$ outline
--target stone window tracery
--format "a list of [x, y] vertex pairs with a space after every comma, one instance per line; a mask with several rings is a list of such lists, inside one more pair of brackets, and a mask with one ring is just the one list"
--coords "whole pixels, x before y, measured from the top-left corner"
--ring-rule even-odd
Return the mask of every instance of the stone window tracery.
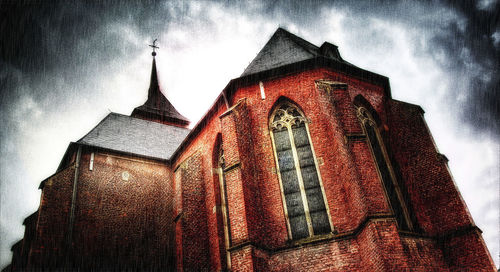
[[317, 164], [308, 129], [308, 120], [297, 106], [289, 102], [282, 102], [276, 108], [270, 118], [270, 129], [275, 155], [283, 202], [290, 239], [299, 239], [309, 237], [314, 235], [330, 233], [332, 231], [328, 207]]

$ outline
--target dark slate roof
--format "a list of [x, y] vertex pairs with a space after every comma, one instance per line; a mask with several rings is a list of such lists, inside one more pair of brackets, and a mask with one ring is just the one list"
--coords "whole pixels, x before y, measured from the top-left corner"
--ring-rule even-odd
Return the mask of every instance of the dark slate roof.
[[21, 239], [11, 246], [11, 251], [20, 250], [21, 245], [22, 247], [23, 239]]
[[245, 70], [241, 76], [244, 76], [264, 71], [313, 58], [318, 56], [322, 56], [342, 62], [344, 62], [341, 57], [336, 46], [327, 42], [325, 42], [320, 48], [311, 43], [287, 31], [282, 28], [278, 28], [277, 30]]
[[112, 150], [115, 151], [128, 153], [151, 158], [168, 160], [190, 131], [189, 129], [157, 123], [116, 113], [111, 113], [102, 120], [99, 124], [80, 140], [76, 143]]
[[38, 215], [38, 210], [36, 211], [24, 219], [23, 224], [24, 225], [30, 224], [31, 223], [37, 219]]
[[158, 79], [155, 59], [153, 59], [151, 77], [150, 82], [150, 86], [148, 90], [148, 98], [146, 102], [142, 105], [134, 109], [132, 116], [156, 116], [161, 118], [159, 119], [164, 119], [169, 120], [182, 125], [189, 125], [189, 120], [185, 117], [181, 115], [162, 93]]

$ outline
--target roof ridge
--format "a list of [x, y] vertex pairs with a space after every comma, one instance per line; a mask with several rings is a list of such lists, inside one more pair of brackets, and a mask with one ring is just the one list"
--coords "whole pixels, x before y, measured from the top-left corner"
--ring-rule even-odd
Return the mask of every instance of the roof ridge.
[[277, 31], [274, 33], [276, 33], [279, 31], [283, 32], [290, 40], [302, 47], [307, 51], [315, 56], [318, 55], [318, 52], [311, 52], [311, 47], [315, 48], [313, 49], [318, 51], [319, 47], [308, 41], [296, 35], [281, 27], [279, 27]]
[[320, 54], [319, 49], [317, 46], [293, 34], [281, 27], [279, 27], [244, 70], [241, 76], [243, 76], [295, 62], [298, 62], [307, 59], [316, 57]]

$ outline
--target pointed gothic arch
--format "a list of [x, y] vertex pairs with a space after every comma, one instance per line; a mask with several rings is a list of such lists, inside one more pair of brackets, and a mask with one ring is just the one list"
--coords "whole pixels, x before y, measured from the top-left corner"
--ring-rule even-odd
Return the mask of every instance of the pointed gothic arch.
[[379, 127], [383, 124], [377, 112], [373, 107], [369, 101], [363, 96], [363, 95], [359, 94], [353, 99], [353, 104], [358, 108], [362, 107], [366, 109], [372, 118], [378, 128]]
[[331, 218], [317, 162], [308, 127], [309, 121], [303, 112], [296, 104], [285, 98], [280, 98], [273, 107], [269, 119], [269, 127], [276, 163], [277, 171], [282, 197], [289, 239], [299, 239], [321, 234], [326, 234], [332, 232]]
[[381, 121], [377, 113], [366, 99], [359, 94], [354, 101], [356, 108], [358, 118], [362, 126], [363, 131], [366, 136], [370, 150], [376, 166], [377, 172], [382, 183], [385, 196], [394, 215], [398, 226], [402, 230], [406, 230], [411, 231], [415, 230], [416, 222], [411, 210], [409, 208], [409, 204], [405, 199], [404, 191], [399, 183], [379, 129], [381, 125]]

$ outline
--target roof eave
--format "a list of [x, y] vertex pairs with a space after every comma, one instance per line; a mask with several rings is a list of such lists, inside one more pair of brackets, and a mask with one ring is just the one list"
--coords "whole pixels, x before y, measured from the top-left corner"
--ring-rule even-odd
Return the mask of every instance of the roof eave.
[[330, 68], [338, 72], [344, 73], [351, 76], [383, 86], [386, 96], [391, 99], [391, 94], [389, 80], [387, 77], [371, 72], [341, 61], [327, 58], [322, 56], [318, 56], [313, 58], [298, 62], [263, 71], [239, 77], [231, 80], [219, 95], [213, 104], [193, 128], [170, 158], [172, 163], [178, 158], [180, 154], [189, 144], [199, 131], [201, 127], [214, 112], [217, 104], [222, 103], [224, 94], [229, 102], [231, 97], [238, 88], [250, 85], [260, 81], [280, 77], [285, 75], [299, 72], [314, 68]]
[[298, 72], [316, 68], [329, 68], [337, 72], [343, 73], [350, 76], [379, 85], [383, 87], [386, 95], [388, 98], [392, 98], [389, 82], [387, 77], [368, 71], [342, 61], [332, 59], [322, 56], [318, 56], [306, 60], [254, 73], [233, 79], [228, 83], [224, 89], [229, 101], [234, 92], [238, 88], [250, 85], [263, 80], [267, 80]]
[[168, 162], [172, 156], [171, 155], [168, 159], [164, 158], [157, 157], [144, 155], [135, 153], [129, 152], [113, 149], [102, 147], [99, 146], [80, 142], [82, 143], [75, 143], [85, 147], [94, 148], [100, 151], [107, 151], [124, 155], [131, 156], [139, 157], [140, 158], [154, 160], [164, 162]]
[[139, 106], [133, 110], [131, 116], [133, 116], [138, 114], [142, 114], [146, 116], [149, 115], [154, 118], [157, 118], [168, 122], [177, 123], [180, 125], [185, 126], [183, 125], [188, 126], [190, 123], [190, 121], [179, 113], [179, 116], [185, 119], [182, 119], [177, 117], [173, 117], [165, 115], [161, 115], [161, 114], [155, 112], [142, 109], [141, 110]]
[[180, 154], [190, 142], [199, 132], [204, 126], [205, 125], [208, 118], [215, 114], [217, 107], [217, 105], [222, 104], [223, 104], [224, 89], [218, 96], [213, 103], [202, 117], [195, 125], [192, 130], [188, 133], [184, 139], [178, 147], [174, 152], [170, 158], [170, 161], [173, 163], [178, 158]]
[[47, 180], [48, 180], [59, 173], [68, 167], [64, 167], [64, 163], [66, 159], [72, 152], [71, 150], [75, 150], [79, 146], [96, 149], [102, 151], [106, 151], [128, 156], [132, 156], [140, 158], [158, 161], [164, 163], [168, 163], [173, 156], [173, 154], [168, 159], [150, 156], [138, 154], [130, 152], [123, 151], [106, 148], [101, 147], [94, 145], [89, 144], [80, 142], [71, 142], [68, 147], [55, 173], [44, 179], [39, 185], [38, 189], [43, 189]]

